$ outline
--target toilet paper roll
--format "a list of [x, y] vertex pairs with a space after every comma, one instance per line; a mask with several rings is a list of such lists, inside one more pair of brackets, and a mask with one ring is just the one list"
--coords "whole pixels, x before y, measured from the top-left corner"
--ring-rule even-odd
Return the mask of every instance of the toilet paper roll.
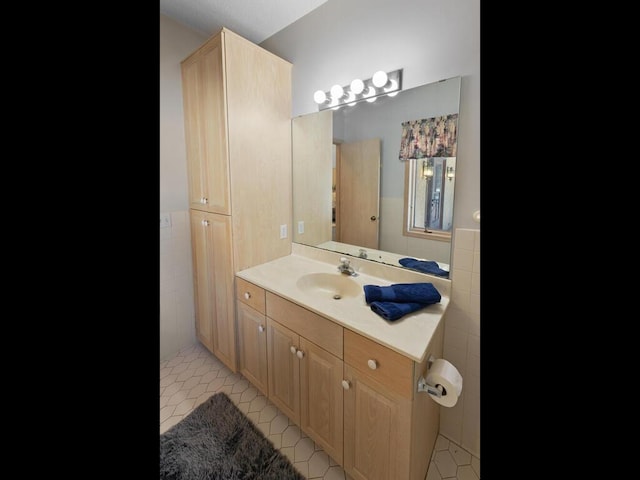
[[433, 362], [426, 378], [426, 383], [437, 388], [441, 385], [443, 395], [439, 397], [430, 393], [431, 398], [436, 402], [446, 407], [453, 407], [456, 403], [462, 391], [463, 379], [456, 367], [446, 360], [442, 359], [436, 359]]

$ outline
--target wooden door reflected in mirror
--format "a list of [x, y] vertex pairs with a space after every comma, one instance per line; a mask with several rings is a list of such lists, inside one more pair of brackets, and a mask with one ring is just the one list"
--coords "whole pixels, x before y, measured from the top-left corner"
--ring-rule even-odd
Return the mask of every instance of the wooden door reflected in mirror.
[[375, 249], [379, 249], [379, 196], [380, 174], [380, 138], [374, 138], [360, 141], [336, 144], [336, 218], [335, 241]]

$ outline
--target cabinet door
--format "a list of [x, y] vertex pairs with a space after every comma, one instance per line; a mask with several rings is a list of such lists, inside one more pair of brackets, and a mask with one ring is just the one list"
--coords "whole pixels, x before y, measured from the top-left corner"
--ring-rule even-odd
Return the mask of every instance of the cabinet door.
[[266, 396], [268, 396], [267, 357], [267, 344], [266, 321], [265, 315], [255, 310], [242, 302], [237, 302], [237, 309], [239, 345], [239, 352], [238, 352], [240, 372], [257, 388]]
[[343, 375], [343, 361], [302, 337], [300, 337], [300, 349], [302, 353], [300, 374], [301, 396], [301, 422], [300, 427], [316, 442], [322, 446], [326, 453], [339, 463], [343, 462], [343, 389], [342, 385]]
[[216, 213], [231, 214], [230, 203], [229, 174], [227, 148], [227, 133], [224, 94], [221, 35], [211, 39], [199, 50], [182, 62], [183, 97], [189, 185], [189, 199], [191, 208]]
[[210, 295], [212, 295], [215, 321], [214, 325], [213, 352], [233, 373], [237, 370], [235, 319], [234, 278], [231, 241], [231, 219], [227, 215], [207, 214], [209, 233], [208, 237], [209, 241], [207, 252], [207, 267], [212, 270], [211, 276], [212, 282]]
[[213, 331], [214, 315], [212, 306], [210, 269], [206, 268], [207, 262], [207, 250], [209, 230], [206, 225], [207, 221], [206, 214], [207, 213], [192, 209], [190, 212], [191, 216], [191, 232], [195, 306], [196, 334], [198, 339], [209, 351], [213, 352]]
[[227, 216], [207, 213], [191, 209], [191, 222], [193, 249], [193, 260], [196, 300], [196, 327], [198, 339], [218, 358], [235, 373], [237, 369], [236, 359], [235, 320], [233, 286], [233, 273], [231, 253], [231, 219]]
[[206, 175], [204, 149], [204, 142], [201, 136], [201, 76], [201, 68], [200, 55], [196, 53], [184, 61], [181, 66], [182, 72], [183, 98], [186, 151], [188, 174], [189, 200], [190, 207], [204, 211], [204, 199], [206, 195], [205, 177]]
[[299, 336], [294, 332], [281, 325], [267, 316], [268, 372], [269, 399], [291, 419], [300, 426], [300, 384], [299, 380], [300, 360], [297, 355], [299, 348]]
[[229, 180], [229, 171], [227, 149], [227, 128], [225, 110], [221, 36], [217, 36], [209, 41], [200, 51], [201, 72], [202, 84], [200, 117], [201, 121], [201, 135], [204, 142], [205, 170], [206, 211], [231, 215]]
[[344, 470], [356, 480], [369, 480], [408, 479], [410, 467], [411, 401], [391, 392], [378, 383], [359, 374], [357, 370], [344, 364], [345, 378], [349, 383], [349, 389], [344, 391]]

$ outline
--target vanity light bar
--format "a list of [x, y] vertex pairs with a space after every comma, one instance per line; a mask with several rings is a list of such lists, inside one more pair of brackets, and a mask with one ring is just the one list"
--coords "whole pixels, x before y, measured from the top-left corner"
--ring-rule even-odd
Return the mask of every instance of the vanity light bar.
[[384, 95], [395, 96], [402, 88], [401, 82], [402, 78], [402, 68], [391, 72], [378, 71], [370, 78], [365, 80], [355, 79], [348, 86], [333, 85], [330, 90], [326, 92], [319, 90], [314, 93], [314, 100], [319, 106], [320, 111], [330, 108], [336, 110], [342, 106], [347, 105], [351, 106], [362, 100], [367, 100], [369, 103], [375, 101], [377, 97]]

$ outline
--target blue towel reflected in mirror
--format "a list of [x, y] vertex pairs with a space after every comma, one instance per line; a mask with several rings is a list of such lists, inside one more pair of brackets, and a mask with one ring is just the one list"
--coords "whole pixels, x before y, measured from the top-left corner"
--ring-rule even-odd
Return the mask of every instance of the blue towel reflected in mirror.
[[399, 260], [399, 262], [402, 266], [418, 271], [422, 273], [426, 273], [443, 277], [448, 278], [449, 272], [446, 270], [440, 268], [437, 262], [434, 261], [420, 260], [414, 258], [406, 257]]

